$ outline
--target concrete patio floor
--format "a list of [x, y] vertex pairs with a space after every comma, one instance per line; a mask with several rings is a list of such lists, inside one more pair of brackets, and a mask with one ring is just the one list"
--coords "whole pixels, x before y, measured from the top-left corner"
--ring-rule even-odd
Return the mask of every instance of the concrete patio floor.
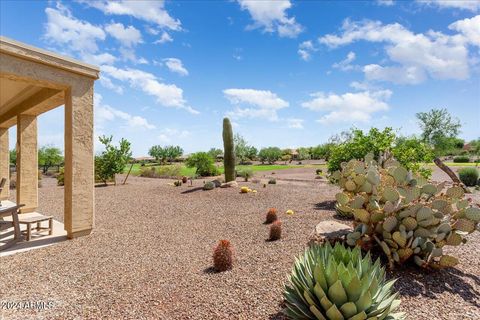
[[[48, 235], [48, 231], [44, 230], [38, 233], [34, 229], [32, 232], [31, 241], [26, 241], [24, 237], [14, 244], [4, 249], [0, 249], [0, 257], [11, 255], [18, 253], [41, 248], [63, 241], [67, 240], [67, 234], [64, 228], [64, 224], [54, 219], [53, 220], [53, 230], [52, 235]], [[13, 227], [8, 229], [0, 230], [0, 243], [2, 244], [13, 239], [14, 235]], [[19, 219], [45, 215], [37, 212], [19, 214]], [[11, 201], [6, 200], [1, 202], [2, 207], [8, 207], [15, 206], [15, 203]], [[21, 231], [26, 230], [26, 225], [21, 224], [20, 227]], [[11, 221], [12, 217], [5, 217], [4, 221]], [[42, 226], [47, 225], [47, 222], [42, 222]]]

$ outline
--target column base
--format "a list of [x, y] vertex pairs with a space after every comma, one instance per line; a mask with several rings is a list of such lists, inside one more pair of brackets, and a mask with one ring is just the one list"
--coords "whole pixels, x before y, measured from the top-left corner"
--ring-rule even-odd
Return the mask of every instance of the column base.
[[67, 237], [68, 239], [72, 239], [88, 235], [92, 232], [92, 229], [88, 229], [86, 230], [77, 231], [73, 232], [68, 232], [67, 230]]

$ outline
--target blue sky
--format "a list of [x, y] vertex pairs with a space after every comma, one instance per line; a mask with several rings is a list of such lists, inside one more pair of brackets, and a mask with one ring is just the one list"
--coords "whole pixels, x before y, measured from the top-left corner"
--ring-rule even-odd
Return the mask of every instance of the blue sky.
[[[414, 113], [435, 108], [447, 108], [463, 124], [461, 137], [470, 140], [480, 135], [480, 1], [302, 1], [101, 1], [0, 1], [0, 34], [42, 48], [55, 51], [100, 66], [102, 76], [95, 84], [95, 134], [113, 134], [116, 140], [123, 137], [132, 142], [134, 156], [146, 155], [151, 145], [181, 145], [187, 153], [221, 146], [221, 120], [226, 115], [232, 119], [235, 131], [259, 148], [267, 146], [292, 147], [316, 145], [327, 141], [329, 137], [353, 126], [363, 128], [393, 126], [403, 135], [419, 134]], [[39, 144], [63, 146], [63, 108], [41, 115], [39, 122]], [[16, 135], [12, 129], [12, 147]]]

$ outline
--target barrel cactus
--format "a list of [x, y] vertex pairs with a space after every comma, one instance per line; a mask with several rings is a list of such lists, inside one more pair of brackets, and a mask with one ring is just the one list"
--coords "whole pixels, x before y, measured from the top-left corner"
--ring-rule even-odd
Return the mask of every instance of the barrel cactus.
[[223, 132], [224, 154], [224, 162], [225, 178], [225, 182], [235, 181], [235, 156], [233, 136], [233, 132], [231, 123], [228, 118], [223, 118]]
[[388, 258], [390, 267], [412, 259], [418, 266], [440, 268], [453, 266], [459, 262], [456, 258], [444, 255], [443, 248], [448, 245], [456, 246], [466, 242], [465, 235], [477, 230], [480, 219], [480, 208], [471, 205], [469, 200], [464, 199], [464, 189], [455, 185], [445, 189], [445, 183], [437, 184], [428, 182], [423, 178], [414, 176], [397, 162], [391, 159], [380, 165], [371, 158], [366, 157], [365, 161], [352, 160], [342, 164], [342, 170], [333, 173], [331, 177], [344, 191], [336, 195], [337, 211], [352, 213], [356, 226], [353, 232], [347, 235], [346, 241], [348, 245], [367, 247], [374, 245], [381, 249]]
[[371, 319], [404, 319], [403, 313], [393, 313], [400, 303], [392, 289], [395, 280], [386, 281], [385, 270], [381, 266], [379, 260], [373, 263], [369, 254], [363, 257], [359, 248], [349, 249], [338, 243], [333, 247], [328, 243], [321, 245], [314, 245], [306, 249], [305, 253], [296, 259], [293, 269], [284, 290], [284, 295], [286, 306], [285, 314], [291, 319], [350, 319], [354, 320]]

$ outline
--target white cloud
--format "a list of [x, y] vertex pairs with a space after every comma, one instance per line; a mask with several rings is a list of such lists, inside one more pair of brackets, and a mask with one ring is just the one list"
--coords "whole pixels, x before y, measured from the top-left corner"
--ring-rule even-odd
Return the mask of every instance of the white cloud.
[[168, 33], [164, 31], [158, 40], [155, 41], [154, 44], [163, 44], [168, 42], [172, 42], [173, 41], [172, 37]]
[[[246, 89], [235, 89], [233, 88], [224, 90], [223, 92], [225, 96], [232, 104], [236, 105], [236, 109], [227, 113], [234, 118], [261, 118], [273, 121], [278, 120], [278, 116], [277, 111], [284, 108], [288, 107], [289, 103], [279, 97], [273, 92], [264, 90]], [[240, 107], [243, 105], [247, 105], [250, 107]]]
[[286, 12], [292, 5], [289, 0], [266, 1], [244, 0], [238, 0], [242, 10], [247, 10], [254, 21], [254, 23], [246, 28], [250, 29], [263, 28], [263, 31], [270, 33], [277, 32], [282, 37], [288, 37], [293, 38], [303, 31], [303, 27], [295, 21], [295, 17], [289, 17]]
[[150, 130], [155, 128], [155, 126], [149, 123], [145, 118], [138, 116], [134, 116], [105, 104], [102, 103], [102, 96], [96, 92], [94, 95], [95, 119], [95, 123], [96, 131], [103, 131], [105, 123], [113, 121], [123, 121], [124, 125], [129, 128], [136, 129], [148, 129]]
[[109, 53], [94, 54], [86, 53], [83, 56], [84, 61], [96, 65], [102, 65], [106, 64], [109, 65], [114, 64], [117, 59], [116, 57]]
[[130, 47], [138, 44], [143, 42], [142, 40], [142, 36], [139, 30], [132, 26], [125, 27], [122, 23], [112, 23], [105, 26], [105, 31], [109, 33], [109, 34], [120, 42], [122, 46]]
[[164, 143], [169, 143], [173, 140], [182, 139], [189, 137], [191, 133], [187, 130], [180, 130], [176, 129], [166, 128], [164, 129], [163, 129], [158, 137], [159, 140]]
[[180, 59], [176, 58], [165, 58], [163, 60], [165, 64], [170, 71], [178, 74], [182, 76], [185, 76], [189, 74], [188, 70], [184, 67], [182, 62]]
[[[453, 23], [448, 26], [449, 29], [457, 31], [463, 35], [469, 43], [473, 45], [480, 46], [480, 14], [471, 18], [467, 18], [462, 20], [459, 20]], [[478, 3], [480, 4], [480, 0]]]
[[103, 74], [101, 74], [100, 77], [99, 81], [104, 87], [114, 91], [119, 94], [123, 94], [123, 87], [117, 85], [112, 82], [110, 78], [109, 78]]
[[300, 44], [297, 52], [301, 58], [302, 59], [305, 61], [309, 61], [311, 58], [311, 54], [316, 51], [318, 50], [314, 45], [312, 41], [310, 40], [306, 41], [305, 41]]
[[376, 0], [376, 2], [378, 5], [385, 6], [392, 6], [396, 3], [395, 2], [394, 0]]
[[136, 69], [129, 68], [121, 69], [111, 66], [102, 66], [101, 71], [105, 73], [110, 77], [114, 78], [121, 81], [125, 81], [129, 83], [131, 87], [139, 89], [147, 94], [155, 97], [158, 103], [164, 106], [177, 108], [186, 110], [193, 114], [198, 114], [199, 112], [188, 105], [183, 96], [183, 90], [175, 85], [173, 84], [169, 84], [161, 83], [153, 74]]
[[311, 95], [312, 99], [302, 103], [302, 107], [319, 112], [327, 112], [317, 121], [324, 124], [342, 122], [369, 122], [372, 114], [379, 111], [384, 111], [389, 109], [388, 101], [392, 94], [391, 90], [381, 90], [379, 91], [368, 91], [353, 93], [347, 93], [340, 95], [332, 93], [326, 94], [322, 92], [318, 92]]
[[44, 36], [46, 40], [57, 45], [60, 45], [68, 47], [72, 50], [82, 53], [95, 53], [98, 49], [97, 41], [106, 39], [106, 35], [104, 31], [101, 27], [93, 25], [88, 22], [82, 21], [72, 16], [71, 12], [65, 7], [58, 2], [56, 8], [46, 8], [45, 12], [47, 16], [47, 22], [45, 25], [45, 31]]
[[78, 1], [100, 10], [107, 15], [128, 15], [144, 21], [156, 24], [159, 28], [166, 28], [177, 31], [182, 29], [180, 20], [172, 18], [165, 9], [165, 2], [162, 0], [153, 1], [147, 0], [138, 0], [134, 1], [126, 0], [113, 1], [103, 0], [78, 0]]
[[472, 11], [475, 12], [479, 10], [480, 10], [480, 1], [476, 0], [417, 0], [418, 3], [426, 5], [436, 6], [443, 9], [444, 8], [453, 8]]
[[[397, 23], [385, 25], [378, 21], [367, 20], [359, 22], [352, 22], [348, 19], [343, 22], [342, 35], [326, 35], [320, 38], [320, 42], [332, 48], [352, 43], [361, 40], [386, 43], [385, 49], [388, 56], [396, 65], [390, 66], [369, 65], [363, 68], [367, 78], [400, 83], [420, 83], [428, 77], [439, 79], [465, 79], [469, 77], [469, 58], [466, 38], [459, 34], [451, 36], [439, 32], [429, 31], [424, 34], [416, 34]], [[400, 75], [395, 72], [402, 72], [408, 74]], [[461, 28], [458, 24], [451, 28]]]
[[303, 125], [304, 120], [303, 119], [293, 118], [288, 118], [287, 120], [286, 118], [287, 124], [287, 125], [289, 128], [298, 129], [302, 129], [304, 128]]
[[339, 62], [332, 65], [333, 68], [339, 69], [343, 71], [348, 71], [354, 69], [354, 66], [350, 64], [356, 59], [356, 55], [354, 52], [350, 51], [345, 59]]

